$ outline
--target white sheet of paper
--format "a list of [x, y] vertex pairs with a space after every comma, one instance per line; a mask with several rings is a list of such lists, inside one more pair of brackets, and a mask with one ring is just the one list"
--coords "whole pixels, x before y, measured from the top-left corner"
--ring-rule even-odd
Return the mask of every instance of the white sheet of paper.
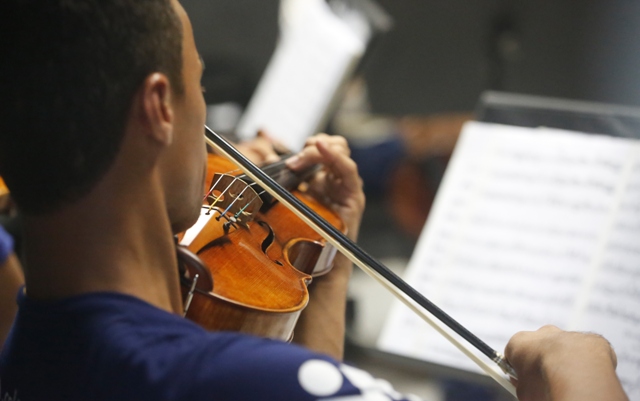
[[301, 149], [306, 139], [317, 130], [338, 88], [365, 50], [365, 43], [345, 22], [333, 14], [326, 2], [308, 2], [307, 6], [298, 10], [303, 14], [283, 31], [278, 45], [249, 104], [238, 125], [237, 134], [242, 139], [252, 139], [260, 129], [266, 130], [270, 135], [294, 151]]
[[[611, 341], [619, 357], [618, 372], [632, 400], [640, 400], [640, 143], [634, 140], [540, 128], [534, 129], [471, 122], [465, 126], [438, 193], [437, 198], [406, 272], [406, 280], [427, 297], [496, 350], [502, 352], [509, 338], [518, 331], [536, 329], [545, 324], [553, 324], [565, 329], [599, 332]], [[393, 307], [377, 345], [383, 350], [466, 370], [479, 371], [477, 367], [398, 302]]]

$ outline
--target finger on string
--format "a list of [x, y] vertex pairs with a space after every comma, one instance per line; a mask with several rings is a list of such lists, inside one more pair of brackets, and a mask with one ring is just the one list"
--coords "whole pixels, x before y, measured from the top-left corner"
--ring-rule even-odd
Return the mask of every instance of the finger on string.
[[[354, 194], [356, 194], [361, 186], [361, 182], [355, 169], [347, 175], [352, 178], [352, 174], [357, 177], [345, 180], [334, 170], [342, 164], [340, 160], [333, 164], [333, 170], [324, 170], [318, 173], [309, 183], [309, 190], [311, 194], [322, 201], [328, 206], [335, 204], [335, 207], [342, 205]], [[348, 163], [352, 161], [347, 158]]]
[[281, 142], [272, 136], [264, 129], [260, 129], [257, 134], [258, 137], [266, 139], [271, 145], [276, 154], [280, 156], [292, 153], [290, 149]]
[[315, 146], [319, 142], [323, 142], [327, 144], [332, 148], [340, 152], [350, 156], [351, 152], [347, 140], [343, 136], [329, 135], [324, 133], [320, 133], [311, 137], [306, 140], [305, 146]]
[[308, 146], [301, 151], [297, 154], [287, 159], [286, 162], [287, 167], [295, 171], [303, 169], [314, 165], [323, 162], [322, 158], [316, 147], [317, 146]]
[[310, 195], [319, 200], [327, 206], [333, 203], [332, 197], [336, 196], [340, 196], [335, 189], [329, 188], [331, 186], [327, 180], [325, 171], [321, 171], [315, 174], [313, 179], [309, 181], [307, 191]]
[[279, 157], [275, 148], [273, 141], [269, 137], [264, 134], [261, 134], [262, 131], [259, 131], [257, 137], [253, 140], [254, 142], [253, 150], [260, 155], [264, 163], [272, 163], [278, 161]]
[[[307, 146], [301, 152], [287, 160], [287, 166], [293, 170], [300, 170], [316, 164], [321, 163], [326, 165], [330, 163], [333, 157], [327, 158], [327, 154], [349, 156], [349, 151], [345, 140], [329, 140], [331, 139], [340, 137], [331, 137], [325, 134], [326, 135], [319, 135], [307, 141]], [[323, 143], [328, 152], [322, 155], [318, 149], [318, 144]]]
[[356, 188], [360, 188], [362, 184], [358, 172], [357, 164], [349, 157], [343, 154], [333, 154], [324, 142], [319, 142], [316, 146], [322, 156], [326, 160], [325, 164], [328, 170], [329, 180], [333, 179], [335, 183], [346, 189], [352, 190]]
[[326, 140], [330, 138], [329, 134], [323, 133], [318, 133], [306, 139], [305, 143], [305, 147], [311, 146], [315, 146], [316, 143], [321, 140]]

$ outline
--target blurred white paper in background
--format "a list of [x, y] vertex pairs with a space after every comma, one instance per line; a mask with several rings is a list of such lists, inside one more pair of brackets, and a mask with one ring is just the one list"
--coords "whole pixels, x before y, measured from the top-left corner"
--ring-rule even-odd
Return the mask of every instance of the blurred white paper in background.
[[[544, 128], [525, 128], [473, 122], [465, 126], [405, 275], [410, 284], [497, 351], [502, 352], [509, 338], [518, 331], [535, 330], [545, 324], [553, 324], [565, 329], [593, 331], [604, 335], [612, 344], [618, 356], [618, 373], [631, 399], [640, 401], [640, 141]], [[478, 372], [475, 365], [404, 306], [395, 302], [377, 344], [380, 349], [446, 366]]]
[[237, 127], [237, 136], [244, 140], [253, 138], [260, 129], [265, 130], [269, 135], [294, 151], [302, 148], [307, 137], [314, 134], [323, 125], [334, 100], [342, 85], [349, 77], [365, 51], [367, 38], [343, 18], [336, 15], [325, 1], [311, 0], [298, 0], [284, 2], [281, 37], [274, 53]]

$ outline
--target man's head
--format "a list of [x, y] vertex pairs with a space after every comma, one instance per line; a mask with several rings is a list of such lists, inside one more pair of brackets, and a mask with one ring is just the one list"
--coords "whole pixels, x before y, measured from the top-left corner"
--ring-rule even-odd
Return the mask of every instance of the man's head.
[[[182, 97], [186, 89], [183, 67], [183, 26], [186, 16], [177, 15], [184, 10], [176, 3], [169, 0], [4, 0], [0, 14], [0, 50], [3, 59], [0, 69], [0, 170], [21, 210], [28, 214], [46, 213], [76, 201], [91, 190], [113, 163], [121, 145], [134, 96], [148, 77], [155, 72], [163, 74], [171, 84], [172, 99]], [[194, 127], [199, 115], [187, 124], [181, 122], [185, 129]]]

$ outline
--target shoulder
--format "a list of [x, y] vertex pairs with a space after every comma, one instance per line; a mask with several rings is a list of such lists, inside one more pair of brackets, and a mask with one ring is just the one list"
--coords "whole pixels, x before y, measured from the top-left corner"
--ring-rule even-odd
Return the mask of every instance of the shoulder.
[[189, 399], [244, 400], [269, 399], [306, 400], [329, 400], [344, 397], [351, 401], [370, 399], [401, 400], [408, 399], [394, 391], [388, 382], [376, 379], [366, 372], [339, 362], [326, 355], [315, 353], [305, 348], [285, 342], [231, 332], [208, 332], [191, 322], [173, 315], [165, 316], [159, 315], [134, 329], [135, 346], [127, 348], [134, 356], [123, 354], [127, 359], [139, 361], [138, 365], [133, 364], [126, 379], [133, 383], [146, 383], [150, 387], [159, 389], [150, 399], [171, 399], [170, 394], [180, 394], [179, 398]]
[[[352, 401], [368, 399], [403, 400], [388, 383], [375, 379], [365, 372], [343, 364], [328, 357], [288, 343], [229, 332], [208, 332], [191, 322], [126, 296], [105, 294], [79, 298], [62, 303], [41, 305], [22, 299], [23, 319], [20, 344], [14, 344], [12, 361], [38, 354], [38, 361], [15, 382], [22, 392], [33, 387], [33, 373], [51, 378], [46, 384], [38, 384], [43, 394], [74, 389], [86, 399], [105, 400], [209, 399], [238, 401], [262, 399], [313, 400], [328, 400], [341, 398]], [[40, 333], [26, 330], [34, 325], [47, 327], [48, 345], [43, 347]]]

